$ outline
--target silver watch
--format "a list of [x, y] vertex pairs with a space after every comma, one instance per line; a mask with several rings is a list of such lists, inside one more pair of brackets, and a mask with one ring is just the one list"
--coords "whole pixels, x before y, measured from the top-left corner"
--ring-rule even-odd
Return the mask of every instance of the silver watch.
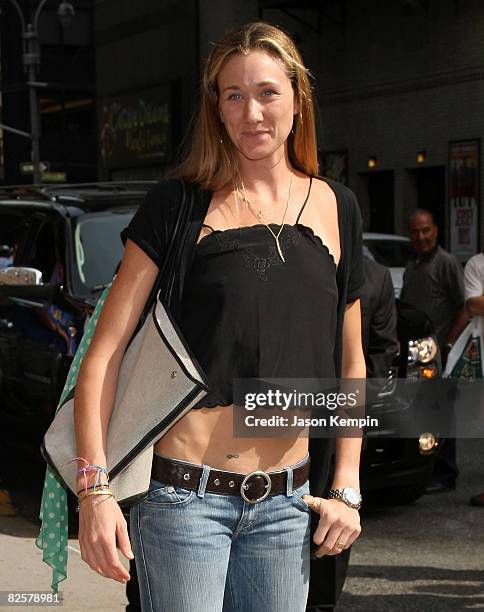
[[346, 487], [341, 489], [331, 489], [328, 495], [328, 499], [336, 499], [345, 503], [348, 507], [353, 508], [359, 510], [362, 504], [362, 497], [358, 490], [350, 487]]

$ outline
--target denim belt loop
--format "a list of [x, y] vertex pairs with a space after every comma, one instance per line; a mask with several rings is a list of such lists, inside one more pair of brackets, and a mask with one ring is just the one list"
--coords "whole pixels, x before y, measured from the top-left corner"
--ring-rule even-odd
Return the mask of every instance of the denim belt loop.
[[201, 498], [205, 497], [204, 496], [206, 487], [211, 469], [209, 465], [203, 465], [202, 476], [201, 474], [199, 485], [197, 492], [197, 496]]
[[287, 474], [286, 492], [286, 496], [289, 497], [293, 496], [293, 471], [292, 467], [287, 467], [285, 470]]

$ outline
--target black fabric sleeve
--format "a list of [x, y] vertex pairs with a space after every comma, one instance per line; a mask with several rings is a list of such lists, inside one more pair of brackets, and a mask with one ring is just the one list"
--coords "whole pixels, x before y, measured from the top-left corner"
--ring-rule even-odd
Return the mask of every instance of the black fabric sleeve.
[[360, 209], [356, 197], [352, 191], [347, 189], [348, 199], [348, 214], [347, 218], [348, 222], [348, 228], [347, 237], [348, 243], [346, 247], [349, 253], [349, 276], [346, 303], [350, 303], [360, 298], [364, 280], [363, 255], [362, 230], [362, 219]]
[[386, 378], [399, 347], [397, 335], [397, 317], [394, 293], [394, 289], [389, 271], [385, 268], [380, 286], [374, 288], [379, 292], [381, 291], [378, 302], [372, 316], [370, 324], [367, 366], [367, 373], [368, 377], [380, 378]]
[[167, 233], [171, 211], [174, 204], [179, 198], [175, 184], [171, 181], [163, 181], [155, 185], [148, 191], [142, 204], [138, 209], [128, 226], [121, 233], [121, 239], [124, 245], [127, 239], [131, 240], [147, 254], [156, 264], [160, 268], [166, 252], [168, 238]]

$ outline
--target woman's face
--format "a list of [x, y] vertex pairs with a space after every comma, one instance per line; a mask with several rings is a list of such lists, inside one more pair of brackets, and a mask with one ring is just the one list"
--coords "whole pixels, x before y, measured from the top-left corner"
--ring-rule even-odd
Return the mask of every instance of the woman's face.
[[291, 82], [282, 64], [263, 51], [252, 51], [247, 56], [236, 54], [228, 59], [220, 72], [218, 80], [219, 94], [219, 108], [221, 119], [231, 140], [241, 155], [250, 160], [259, 160], [271, 157], [278, 152], [283, 152], [286, 141], [293, 124], [294, 115], [298, 110]]

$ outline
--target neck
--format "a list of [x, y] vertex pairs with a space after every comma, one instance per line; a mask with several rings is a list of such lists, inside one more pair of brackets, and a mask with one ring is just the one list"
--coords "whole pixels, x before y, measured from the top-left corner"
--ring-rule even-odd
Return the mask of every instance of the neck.
[[241, 156], [239, 158], [239, 173], [246, 189], [254, 194], [256, 198], [276, 200], [287, 195], [288, 184], [294, 171], [288, 159], [287, 150], [283, 152], [279, 151], [269, 158], [258, 160], [251, 160]]
[[438, 243], [436, 243], [432, 249], [426, 252], [422, 253], [417, 253], [417, 260], [418, 262], [423, 261], [425, 261], [432, 257], [436, 251], [438, 247]]

